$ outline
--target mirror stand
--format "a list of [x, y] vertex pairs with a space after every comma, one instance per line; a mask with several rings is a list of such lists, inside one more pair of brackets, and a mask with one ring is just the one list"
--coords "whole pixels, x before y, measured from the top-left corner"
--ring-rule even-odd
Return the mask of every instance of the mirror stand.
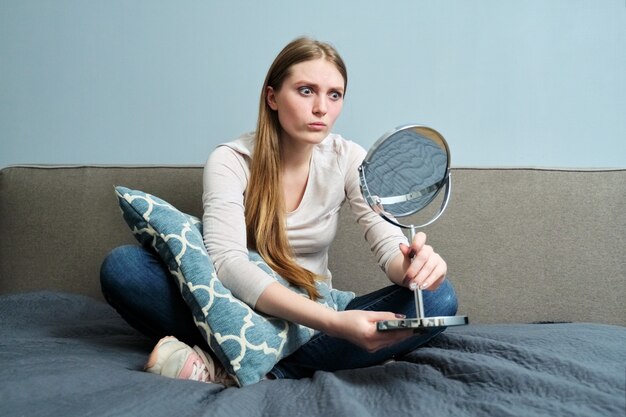
[[[423, 303], [423, 294], [421, 288], [417, 287], [414, 291], [414, 295], [416, 311], [416, 319], [424, 319], [425, 315]], [[408, 229], [408, 233], [404, 233], [408, 236], [409, 243], [412, 242], [416, 234], [417, 234], [416, 227], [412, 226]]]
[[[449, 147], [441, 134], [433, 129], [418, 125], [405, 125], [386, 133], [372, 147], [359, 168], [360, 185], [363, 196], [372, 209], [387, 221], [403, 229], [410, 243], [417, 233], [417, 229], [430, 225], [439, 218], [447, 207], [451, 195], [450, 156]], [[425, 317], [422, 288], [415, 288], [414, 293], [416, 317], [377, 322], [377, 330], [413, 329], [417, 333], [420, 329], [464, 325], [469, 323], [467, 316], [451, 316]], [[427, 223], [419, 225], [401, 223], [397, 218], [405, 218], [420, 211], [432, 202], [445, 185], [445, 190], [442, 203], [438, 211]]]

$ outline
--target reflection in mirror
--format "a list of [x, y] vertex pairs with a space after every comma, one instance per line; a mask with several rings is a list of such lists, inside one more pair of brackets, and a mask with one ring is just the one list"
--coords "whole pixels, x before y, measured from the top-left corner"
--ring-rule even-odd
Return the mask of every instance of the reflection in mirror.
[[[389, 221], [399, 226], [410, 230], [430, 224], [443, 213], [449, 199], [450, 177], [449, 169], [450, 163], [450, 153], [445, 139], [435, 130], [422, 126], [409, 125], [394, 130], [384, 135], [373, 145], [360, 168], [361, 189], [366, 200], [371, 207]], [[439, 212], [425, 224], [417, 225], [400, 223], [396, 218], [409, 216], [418, 212], [427, 206], [445, 185], [447, 187], [446, 196]]]

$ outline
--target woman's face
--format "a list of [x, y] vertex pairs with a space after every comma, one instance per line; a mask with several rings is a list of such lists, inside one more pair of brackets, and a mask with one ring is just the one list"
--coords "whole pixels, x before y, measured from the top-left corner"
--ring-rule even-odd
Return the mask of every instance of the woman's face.
[[333, 63], [322, 58], [303, 62], [293, 65], [279, 90], [268, 87], [267, 92], [267, 101], [270, 108], [278, 112], [278, 119], [282, 129], [281, 141], [287, 140], [304, 144], [318, 144], [330, 133], [334, 124], [342, 109], [344, 90], [344, 79]]

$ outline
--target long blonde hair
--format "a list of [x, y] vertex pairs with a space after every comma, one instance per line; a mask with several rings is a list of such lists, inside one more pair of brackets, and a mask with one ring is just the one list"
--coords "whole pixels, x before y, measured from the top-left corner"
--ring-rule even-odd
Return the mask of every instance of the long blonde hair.
[[320, 297], [315, 284], [317, 276], [297, 263], [287, 237], [285, 221], [285, 204], [281, 184], [281, 152], [279, 139], [281, 130], [277, 112], [271, 109], [267, 102], [267, 91], [269, 86], [278, 91], [289, 74], [292, 66], [305, 61], [323, 58], [334, 64], [344, 79], [344, 91], [347, 86], [347, 73], [345, 65], [338, 53], [331, 45], [308, 38], [302, 37], [291, 42], [278, 54], [267, 73], [260, 96], [259, 111], [254, 148], [251, 163], [251, 172], [245, 200], [245, 216], [248, 246], [257, 250], [272, 269], [290, 283], [305, 290], [314, 301]]

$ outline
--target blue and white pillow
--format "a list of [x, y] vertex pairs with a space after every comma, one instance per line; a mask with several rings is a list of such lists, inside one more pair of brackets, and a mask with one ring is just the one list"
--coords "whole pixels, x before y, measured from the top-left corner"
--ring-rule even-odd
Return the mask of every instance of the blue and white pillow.
[[[256, 312], [246, 304], [236, 298], [220, 282], [203, 243], [201, 222], [197, 218], [181, 212], [169, 203], [147, 193], [118, 186], [116, 190], [123, 216], [136, 238], [142, 245], [154, 248], [178, 283], [182, 296], [192, 312], [196, 324], [219, 360], [241, 386], [252, 384], [263, 378], [279, 360], [294, 352], [314, 335], [314, 330], [288, 321], [266, 316]], [[322, 282], [318, 282], [317, 287], [321, 297], [318, 302], [336, 310], [343, 310], [354, 297], [354, 293], [335, 290]], [[291, 285], [271, 270], [257, 253], [250, 251], [250, 260], [256, 263], [281, 284], [306, 297], [306, 292]]]

